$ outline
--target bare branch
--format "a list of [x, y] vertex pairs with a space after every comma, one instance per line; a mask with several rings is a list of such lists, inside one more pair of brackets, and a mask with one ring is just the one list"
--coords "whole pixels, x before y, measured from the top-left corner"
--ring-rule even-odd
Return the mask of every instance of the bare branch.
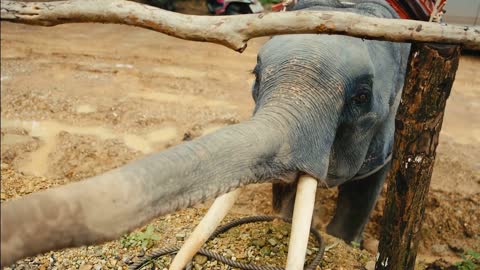
[[302, 11], [231, 16], [205, 16], [185, 15], [163, 10], [149, 6], [122, 0], [75, 0], [51, 2], [22, 2], [1, 0], [1, 20], [29, 24], [49, 26], [68, 23], [92, 22], [99, 23], [113, 23], [130, 25], [149, 29], [187, 40], [210, 42], [220, 44], [240, 52], [246, 48], [246, 42], [251, 38], [284, 34], [296, 34], [317, 33], [346, 35], [370, 39], [406, 42], [428, 42], [454, 44], [461, 44], [466, 48], [474, 50], [480, 50], [480, 29], [452, 25], [448, 25], [410, 20], [388, 19], [369, 17], [351, 13], [328, 11]]

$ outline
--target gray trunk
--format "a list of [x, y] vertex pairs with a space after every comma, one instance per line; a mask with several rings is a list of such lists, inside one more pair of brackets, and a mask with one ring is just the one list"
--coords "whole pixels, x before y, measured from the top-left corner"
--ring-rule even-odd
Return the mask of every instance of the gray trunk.
[[18, 259], [51, 250], [96, 243], [114, 239], [148, 222], [153, 218], [225, 193], [239, 186], [268, 179], [282, 173], [282, 165], [276, 163], [276, 156], [282, 142], [282, 135], [267, 124], [252, 120], [244, 123], [227, 127], [209, 135], [150, 156], [101, 175], [79, 182], [29, 195], [19, 199], [1, 204], [1, 261], [3, 266], [9, 265]]

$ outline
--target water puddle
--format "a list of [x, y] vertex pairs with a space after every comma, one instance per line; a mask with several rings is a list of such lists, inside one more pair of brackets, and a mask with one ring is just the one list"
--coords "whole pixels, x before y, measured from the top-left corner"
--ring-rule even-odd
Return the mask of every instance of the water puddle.
[[85, 114], [88, 113], [96, 112], [96, 107], [89, 104], [82, 104], [76, 107], [76, 112], [79, 113]]
[[161, 129], [153, 131], [149, 133], [145, 136], [149, 142], [165, 142], [177, 136], [177, 130], [175, 127], [171, 126], [172, 127], [165, 127]]
[[55, 121], [26, 121], [2, 119], [1, 124], [1, 128], [22, 128], [28, 132], [29, 136], [9, 134], [2, 136], [2, 144], [7, 144], [22, 143], [32, 139], [31, 137], [38, 137], [42, 142], [41, 147], [31, 153], [26, 162], [22, 167], [22, 171], [37, 176], [45, 176], [48, 170], [48, 157], [55, 147], [56, 141], [56, 136], [62, 131], [77, 135], [87, 135], [94, 136], [101, 140], [116, 139], [123, 141], [126, 146], [134, 150], [147, 154], [154, 151], [154, 144], [162, 142], [166, 142], [175, 138], [178, 134], [176, 127], [172, 126], [165, 126], [150, 132], [144, 135], [117, 132], [111, 129], [99, 126], [74, 126], [65, 124]]
[[133, 65], [129, 64], [127, 64], [119, 63], [114, 66], [117, 68], [121, 68], [132, 69], [133, 67]]
[[207, 74], [207, 72], [189, 68], [177, 66], [167, 66], [163, 65], [160, 67], [154, 67], [152, 71], [157, 73], [161, 73], [171, 77], [182, 78], [190, 78], [188, 79], [197, 78], [204, 78]]
[[127, 95], [133, 97], [137, 97], [163, 102], [167, 102], [183, 104], [195, 104], [199, 106], [218, 107], [226, 108], [235, 110], [236, 106], [225, 101], [219, 100], [213, 100], [208, 98], [204, 98], [199, 96], [189, 95], [178, 95], [166, 93], [152, 92], [132, 92]]
[[205, 135], [213, 132], [227, 125], [225, 124], [213, 124], [206, 126], [203, 130], [202, 135]]
[[6, 135], [2, 136], [1, 144], [4, 145], [8, 145], [20, 143], [25, 143], [33, 140], [32, 139], [30, 136], [13, 134], [4, 134]]

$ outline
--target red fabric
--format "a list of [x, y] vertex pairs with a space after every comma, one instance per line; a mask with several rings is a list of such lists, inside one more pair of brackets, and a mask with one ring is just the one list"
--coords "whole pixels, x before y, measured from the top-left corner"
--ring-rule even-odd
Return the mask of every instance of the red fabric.
[[272, 11], [278, 12], [282, 10], [284, 6], [283, 3], [277, 3], [279, 4], [272, 5], [272, 8], [271, 6]]
[[[435, 7], [435, 0], [386, 0], [394, 9], [399, 15], [403, 19], [407, 19], [428, 21]], [[277, 12], [282, 10], [284, 6], [283, 2], [274, 5], [271, 7], [272, 11], [276, 11]], [[440, 11], [446, 3], [446, 0], [436, 0], [441, 1], [439, 7]]]
[[[408, 19], [428, 21], [435, 7], [435, 0], [386, 0], [397, 12], [402, 19]], [[447, 0], [436, 0], [440, 2], [439, 9], [441, 10], [445, 4]]]

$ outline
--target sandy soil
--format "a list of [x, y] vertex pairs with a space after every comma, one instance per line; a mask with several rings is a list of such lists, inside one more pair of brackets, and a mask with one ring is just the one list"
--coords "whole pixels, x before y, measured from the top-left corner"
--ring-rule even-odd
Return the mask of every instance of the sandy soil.
[[[1, 23], [1, 201], [7, 200], [33, 192], [85, 178], [119, 166], [152, 152], [158, 151], [217, 128], [247, 119], [253, 109], [250, 88], [257, 50], [266, 39], [254, 39], [242, 55], [216, 45], [184, 41], [145, 30], [116, 25], [76, 24], [47, 28]], [[441, 258], [451, 262], [460, 260], [459, 255], [468, 250], [480, 251], [480, 120], [480, 58], [463, 57], [449, 102], [441, 137], [422, 235], [418, 269], [422, 269], [426, 263]], [[116, 241], [105, 245], [54, 252], [19, 262], [17, 268], [38, 269], [126, 269], [126, 263], [140, 251], [138, 247], [124, 248], [123, 241]], [[384, 198], [379, 201], [366, 232], [366, 251], [350, 247], [331, 237], [325, 236], [329, 247], [322, 269], [362, 269], [374, 256]], [[181, 242], [174, 236], [180, 232], [188, 234], [206, 210], [207, 203], [152, 221], [162, 239], [153, 243], [150, 248], [175, 245]], [[228, 219], [247, 215], [271, 213], [270, 185], [258, 185], [247, 188]], [[316, 224], [321, 231], [333, 214], [336, 190], [319, 190], [316, 211]], [[283, 266], [285, 255], [258, 253], [258, 260]], [[223, 239], [227, 248], [237, 258], [243, 249], [237, 237]], [[220, 265], [208, 264], [202, 268], [223, 269]]]

